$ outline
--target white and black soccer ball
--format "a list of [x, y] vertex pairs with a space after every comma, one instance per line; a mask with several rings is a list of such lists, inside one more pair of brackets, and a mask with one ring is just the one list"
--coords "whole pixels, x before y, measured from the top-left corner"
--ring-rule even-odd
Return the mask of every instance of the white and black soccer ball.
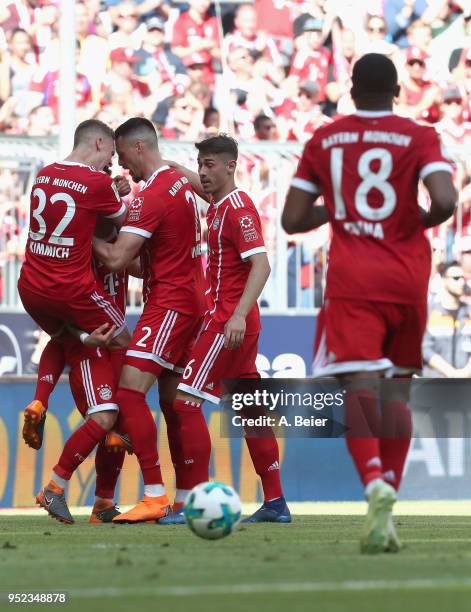
[[231, 486], [217, 482], [205, 482], [194, 487], [187, 496], [184, 506], [184, 513], [187, 525], [197, 535], [206, 539], [219, 539], [225, 537], [231, 533], [239, 522], [241, 515], [241, 502], [239, 496]]

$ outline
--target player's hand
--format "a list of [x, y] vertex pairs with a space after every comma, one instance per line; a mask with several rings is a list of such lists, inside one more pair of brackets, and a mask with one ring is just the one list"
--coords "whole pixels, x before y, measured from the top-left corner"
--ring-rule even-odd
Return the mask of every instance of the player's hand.
[[118, 190], [118, 192], [121, 197], [125, 197], [127, 195], [131, 192], [131, 187], [128, 180], [123, 176], [120, 175], [113, 178], [113, 181], [116, 186]]
[[224, 330], [225, 340], [224, 347], [230, 350], [237, 349], [242, 343], [244, 338], [246, 327], [245, 317], [238, 314], [233, 314], [226, 324]]
[[116, 325], [113, 325], [110, 327], [109, 323], [104, 323], [104, 324], [95, 329], [84, 341], [84, 346], [95, 347], [99, 347], [108, 346], [111, 342], [113, 338], [113, 334], [116, 329]]

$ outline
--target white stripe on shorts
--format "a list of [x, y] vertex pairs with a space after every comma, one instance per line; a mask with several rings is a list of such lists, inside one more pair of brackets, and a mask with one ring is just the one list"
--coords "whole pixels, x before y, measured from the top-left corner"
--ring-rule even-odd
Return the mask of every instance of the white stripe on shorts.
[[169, 311], [170, 315], [166, 328], [162, 330], [161, 334], [159, 330], [160, 339], [156, 347], [157, 337], [155, 342], [153, 351], [156, 355], [161, 356], [167, 343], [171, 333], [175, 325], [176, 321], [178, 317], [178, 313], [171, 310]]
[[196, 375], [192, 386], [197, 389], [202, 388], [206, 380], [210, 370], [213, 366], [224, 344], [224, 334], [217, 334], [201, 366]]
[[96, 304], [106, 312], [115, 325], [120, 326], [124, 324], [124, 319], [121, 313], [109, 302], [102, 296], [95, 292], [90, 296]]

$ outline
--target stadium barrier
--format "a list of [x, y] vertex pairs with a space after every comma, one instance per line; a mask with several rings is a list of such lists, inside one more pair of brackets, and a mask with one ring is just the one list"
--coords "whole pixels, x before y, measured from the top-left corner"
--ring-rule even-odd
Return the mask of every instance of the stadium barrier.
[[[43, 449], [37, 453], [24, 445], [21, 435], [23, 410], [33, 396], [35, 379], [13, 376], [28, 363], [33, 349], [32, 337], [34, 330], [30, 319], [23, 314], [8, 314], [0, 332], [0, 351], [3, 367], [16, 362], [16, 368], [0, 376], [0, 507], [31, 506], [37, 489], [46, 480], [62, 449], [63, 444], [82, 419], [74, 406], [66, 379], [60, 383], [51, 398]], [[280, 441], [282, 477], [286, 496], [291, 501], [345, 501], [362, 499], [362, 490], [342, 439], [289, 438]], [[446, 416], [452, 434], [458, 436], [445, 439], [430, 438], [425, 430], [413, 440], [401, 495], [402, 499], [465, 499], [470, 497], [471, 446], [469, 428], [471, 422], [458, 424], [450, 406]], [[294, 378], [308, 375], [315, 320], [309, 316], [265, 316], [262, 321], [263, 327], [257, 364], [263, 376], [279, 378]], [[211, 432], [213, 443], [211, 477], [230, 484], [240, 491], [242, 499], [249, 502], [260, 500], [261, 491], [243, 440], [223, 438], [220, 434], [220, 412], [217, 406], [205, 402], [205, 413]], [[73, 477], [69, 486], [69, 500], [71, 505], [92, 504], [94, 491], [94, 464], [92, 456], [82, 464]], [[127, 457], [118, 489], [118, 499], [121, 504], [133, 504], [142, 493], [142, 485], [135, 457]], [[149, 404], [159, 420], [159, 445], [165, 481], [169, 492], [173, 494], [173, 477], [166, 437], [165, 423], [160, 421], [156, 391], [149, 395]], [[130, 317], [130, 326], [135, 323], [136, 317]]]

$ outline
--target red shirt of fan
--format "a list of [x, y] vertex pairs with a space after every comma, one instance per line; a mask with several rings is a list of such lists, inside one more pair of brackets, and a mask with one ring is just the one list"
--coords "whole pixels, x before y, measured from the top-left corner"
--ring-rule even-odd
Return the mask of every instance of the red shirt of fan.
[[452, 167], [443, 152], [439, 138], [434, 128], [382, 111], [358, 111], [318, 130], [306, 145], [292, 185], [314, 194], [322, 194], [329, 216], [333, 231], [327, 276], [326, 297], [356, 299], [409, 304], [423, 303], [427, 298], [431, 259], [430, 246], [425, 236], [418, 201], [418, 182], [433, 172], [440, 171], [452, 172]]
[[328, 77], [329, 67], [332, 61], [332, 57], [329, 51], [325, 47], [318, 50], [306, 49], [302, 49], [295, 53], [292, 60], [289, 76], [294, 76], [298, 78], [299, 82], [306, 80], [314, 82], [319, 88], [318, 100], [321, 101], [325, 100], [325, 92], [328, 81]]
[[[238, 304], [246, 285], [251, 266], [248, 257], [258, 253], [265, 253], [266, 249], [262, 235], [260, 217], [249, 195], [239, 189], [236, 189], [217, 202], [212, 202], [207, 212], [208, 233], [207, 237], [208, 249], [208, 266], [206, 271], [207, 289], [207, 310], [205, 314], [205, 329], [223, 333], [225, 324], [229, 320]], [[246, 318], [246, 334], [260, 331], [260, 320], [258, 304], [255, 304]]]
[[[207, 39], [214, 41], [216, 47], [220, 47], [218, 29], [218, 25], [216, 17], [212, 16], [207, 17], [200, 23], [192, 19], [189, 12], [184, 12], [179, 16], [174, 25], [173, 34], [172, 47], [190, 47], [196, 42]], [[208, 68], [211, 68], [212, 57], [208, 50], [201, 50], [197, 53], [202, 56], [204, 62]]]
[[92, 240], [98, 215], [110, 218], [117, 217], [125, 212], [125, 207], [111, 178], [105, 173], [88, 166], [74, 162], [63, 161], [46, 166], [38, 174], [32, 187], [31, 196], [29, 236], [19, 282], [23, 286], [33, 292], [59, 299], [64, 302], [72, 302], [76, 296], [93, 293], [96, 283], [91, 264], [92, 252]]
[[148, 179], [143, 188], [130, 204], [126, 221], [120, 231], [134, 233], [147, 238], [140, 254], [143, 271], [144, 291], [143, 296], [146, 303], [176, 311], [189, 316], [201, 316], [204, 311], [204, 280], [201, 259], [201, 231], [198, 209], [194, 193], [186, 177], [168, 166], [162, 166]]

